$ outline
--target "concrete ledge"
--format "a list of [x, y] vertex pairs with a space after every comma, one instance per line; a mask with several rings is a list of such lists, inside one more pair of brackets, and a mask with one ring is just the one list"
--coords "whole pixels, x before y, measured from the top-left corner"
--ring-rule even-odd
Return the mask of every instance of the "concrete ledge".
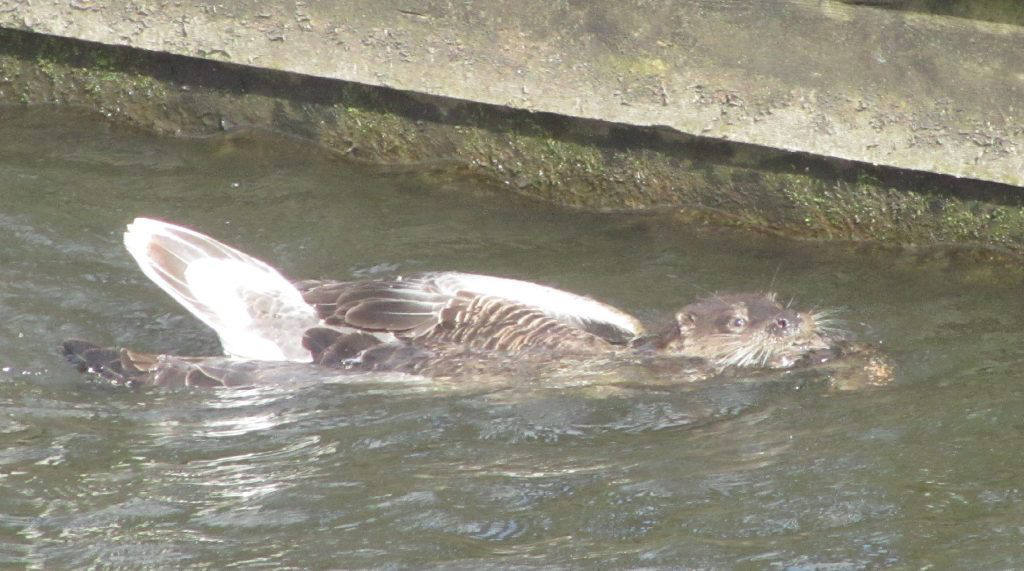
[[215, 4], [165, 3], [152, 6], [130, 0], [96, 0], [55, 3], [3, 0], [0, 4], [0, 26], [29, 31], [398, 89], [447, 98], [638, 126], [662, 126], [682, 133], [843, 159], [1024, 186], [1024, 56], [1024, 30], [1016, 26], [886, 10], [825, 0], [646, 1], [602, 0], [556, 3], [540, 0], [495, 3], [428, 0], [310, 3], [228, 1]]
[[997, 251], [1024, 254], [1024, 198], [1017, 187], [900, 170], [685, 135], [665, 129], [639, 127], [539, 113], [203, 60], [0, 29], [0, 121], [10, 105], [61, 104], [93, 109], [115, 120], [175, 135], [196, 135], [264, 129], [312, 140], [350, 160], [394, 164], [429, 177], [476, 176], [482, 185], [499, 185], [514, 192], [564, 206], [596, 210], [641, 210], [668, 213], [686, 224], [713, 223], [807, 238], [969, 246], [967, 250], [990, 258]]

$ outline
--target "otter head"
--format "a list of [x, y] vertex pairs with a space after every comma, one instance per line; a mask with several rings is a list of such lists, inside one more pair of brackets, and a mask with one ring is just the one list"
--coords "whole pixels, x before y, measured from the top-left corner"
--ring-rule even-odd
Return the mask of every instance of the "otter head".
[[825, 312], [813, 313], [801, 312], [784, 307], [777, 302], [775, 294], [728, 294], [704, 298], [682, 308], [675, 316], [675, 321], [660, 338], [657, 347], [665, 353], [702, 358], [717, 367], [761, 367], [782, 368], [791, 366], [801, 357], [814, 351], [828, 349], [829, 343], [824, 322]]

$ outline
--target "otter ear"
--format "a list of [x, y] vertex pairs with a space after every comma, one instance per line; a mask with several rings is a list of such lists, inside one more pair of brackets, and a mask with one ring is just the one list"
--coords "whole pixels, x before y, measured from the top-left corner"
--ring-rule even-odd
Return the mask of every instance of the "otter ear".
[[681, 311], [676, 314], [676, 319], [677, 325], [681, 334], [685, 334], [693, 330], [696, 326], [696, 317], [693, 313], [686, 311]]

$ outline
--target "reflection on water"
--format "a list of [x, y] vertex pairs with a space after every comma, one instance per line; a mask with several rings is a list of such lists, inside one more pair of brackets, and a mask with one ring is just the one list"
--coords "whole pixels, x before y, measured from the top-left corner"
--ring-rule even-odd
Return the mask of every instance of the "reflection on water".
[[[891, 253], [684, 229], [658, 217], [612, 216], [553, 211], [455, 179], [354, 167], [294, 141], [253, 133], [190, 141], [157, 139], [64, 110], [0, 109], [0, 418], [0, 563], [43, 567], [253, 565], [310, 567], [563, 565], [732, 567], [901, 566], [1014, 567], [1024, 563], [1024, 494], [1019, 485], [1024, 445], [1020, 274], [935, 253]], [[654, 321], [706, 291], [776, 289], [804, 305], [845, 308], [844, 316], [862, 337], [881, 342], [900, 372], [890, 388], [848, 393], [831, 392], [814, 371], [650, 387], [600, 382], [625, 371], [561, 369], [545, 377], [466, 386], [375, 374], [234, 391], [124, 391], [85, 382], [58, 359], [56, 344], [67, 337], [185, 353], [215, 353], [217, 339], [143, 278], [119, 244], [122, 226], [138, 214], [187, 223], [268, 260], [293, 277], [361, 277], [440, 268], [531, 279], [598, 297]]]

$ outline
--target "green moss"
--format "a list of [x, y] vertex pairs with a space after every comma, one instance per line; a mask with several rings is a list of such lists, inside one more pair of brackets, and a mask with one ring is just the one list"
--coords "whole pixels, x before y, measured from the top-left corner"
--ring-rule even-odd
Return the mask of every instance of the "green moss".
[[876, 0], [869, 2], [861, 0], [841, 0], [850, 3], [859, 3], [876, 5], [880, 7], [902, 11], [926, 13], [1002, 23], [1017, 25], [1024, 25], [1024, 5], [1018, 0]]
[[655, 57], [647, 57], [637, 54], [633, 54], [629, 56], [610, 54], [603, 59], [603, 67], [613, 71], [621, 75], [642, 76], [661, 76], [665, 74], [668, 68], [667, 64], [661, 58]]
[[1024, 5], [1018, 0], [909, 0], [905, 9], [959, 17], [1020, 25], [1024, 25]]
[[[602, 210], [674, 209], [685, 223], [712, 223], [806, 238], [876, 241], [919, 244], [954, 243], [997, 247], [1024, 254], [1024, 202], [1009, 188], [892, 171], [671, 133], [426, 97], [361, 86], [181, 58], [168, 65], [168, 56], [0, 30], [0, 102], [77, 104], [100, 110], [117, 119], [161, 132], [204, 135], [237, 125], [254, 125], [313, 140], [352, 159], [380, 163], [408, 163], [476, 176], [481, 182], [563, 206]], [[656, 74], [658, 64], [621, 61], [631, 74]]]

